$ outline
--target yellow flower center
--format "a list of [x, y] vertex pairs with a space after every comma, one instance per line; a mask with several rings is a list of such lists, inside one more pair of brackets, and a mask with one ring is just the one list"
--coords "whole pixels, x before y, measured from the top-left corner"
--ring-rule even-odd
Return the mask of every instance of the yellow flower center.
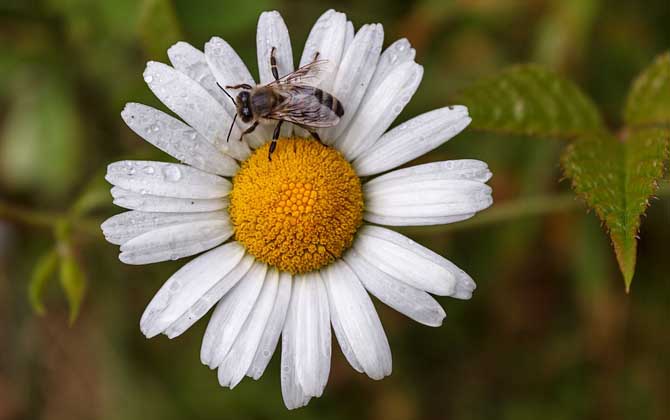
[[229, 214], [235, 229], [235, 238], [256, 258], [280, 269], [294, 274], [316, 270], [339, 258], [352, 243], [354, 235], [362, 220], [363, 198], [360, 181], [352, 167], [338, 151], [315, 140], [294, 137], [279, 139], [271, 161], [268, 159], [269, 143], [258, 149], [245, 161], [233, 179], [233, 186], [230, 196]]

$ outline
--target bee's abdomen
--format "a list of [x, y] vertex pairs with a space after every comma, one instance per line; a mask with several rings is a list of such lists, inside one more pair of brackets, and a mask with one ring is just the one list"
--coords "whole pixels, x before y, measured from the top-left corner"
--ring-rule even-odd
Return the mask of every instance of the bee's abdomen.
[[314, 93], [316, 97], [322, 104], [330, 109], [339, 117], [343, 116], [344, 111], [342, 106], [338, 99], [332, 95], [322, 90], [317, 88]]

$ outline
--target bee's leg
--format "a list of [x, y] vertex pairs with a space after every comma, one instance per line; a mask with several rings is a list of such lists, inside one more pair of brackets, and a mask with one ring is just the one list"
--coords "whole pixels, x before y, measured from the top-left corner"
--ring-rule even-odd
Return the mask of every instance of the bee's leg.
[[283, 123], [283, 120], [279, 120], [276, 126], [275, 127], [273, 134], [272, 141], [269, 147], [269, 153], [268, 158], [271, 162], [271, 158], [272, 154], [276, 148], [277, 143], [277, 139], [279, 138], [281, 127]]
[[313, 138], [318, 141], [323, 145], [326, 146], [322, 141], [320, 137], [317, 132], [309, 127], [302, 125], [298, 125], [298, 126], [307, 131], [308, 131]]
[[242, 141], [244, 136], [244, 135], [252, 133], [257, 127], [259, 123], [260, 122], [256, 121], [242, 133], [239, 140]]
[[270, 60], [271, 68], [272, 73], [275, 80], [278, 81], [279, 79], [277, 64], [275, 55], [276, 49], [276, 47], [272, 47], [271, 52]]
[[323, 143], [320, 137], [316, 131], [308, 130], [308, 131], [312, 137], [318, 141], [322, 144], [324, 144]]

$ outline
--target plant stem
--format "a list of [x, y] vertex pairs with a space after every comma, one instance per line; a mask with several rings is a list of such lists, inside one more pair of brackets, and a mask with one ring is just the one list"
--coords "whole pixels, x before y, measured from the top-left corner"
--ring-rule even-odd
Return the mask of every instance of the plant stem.
[[73, 230], [95, 236], [101, 236], [100, 221], [92, 218], [80, 218], [73, 220], [72, 215], [66, 212], [45, 211], [41, 210], [27, 208], [8, 203], [0, 200], [0, 220], [9, 221], [33, 227], [49, 229], [53, 229], [60, 223], [64, 221], [71, 221]]

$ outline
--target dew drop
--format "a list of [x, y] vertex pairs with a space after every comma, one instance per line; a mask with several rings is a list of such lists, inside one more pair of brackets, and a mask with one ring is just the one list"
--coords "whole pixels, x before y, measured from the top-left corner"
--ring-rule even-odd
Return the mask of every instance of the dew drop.
[[147, 165], [149, 166], [145, 166], [143, 170], [144, 173], [150, 175], [154, 173], [155, 171], [155, 169], [151, 166]]
[[172, 182], [176, 182], [180, 180], [182, 176], [181, 170], [176, 166], [172, 165], [166, 165], [163, 169], [162, 171], [164, 176], [166, 180]]
[[153, 77], [150, 75], [146, 75], [144, 78], [145, 82], [148, 83], [152, 83], [153, 81]]

